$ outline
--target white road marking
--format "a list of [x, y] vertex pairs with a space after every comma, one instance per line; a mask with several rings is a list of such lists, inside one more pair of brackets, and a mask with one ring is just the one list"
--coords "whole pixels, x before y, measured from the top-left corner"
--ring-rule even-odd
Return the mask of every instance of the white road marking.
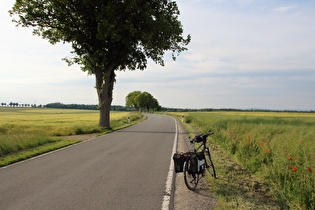
[[174, 168], [173, 155], [176, 151], [177, 146], [178, 134], [178, 127], [177, 122], [175, 118], [173, 118], [175, 122], [176, 131], [175, 133], [175, 137], [173, 145], [172, 153], [171, 154], [169, 170], [166, 182], [166, 187], [165, 194], [163, 200], [162, 206], [162, 210], [169, 210], [171, 196], [172, 190], [172, 186], [174, 174]]

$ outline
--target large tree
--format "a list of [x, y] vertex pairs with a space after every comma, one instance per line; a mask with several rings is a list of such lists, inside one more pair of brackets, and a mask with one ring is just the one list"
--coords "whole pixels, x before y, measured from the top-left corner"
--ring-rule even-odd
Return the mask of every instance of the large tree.
[[141, 93], [141, 91], [132, 91], [134, 92], [130, 92], [126, 97], [126, 107], [134, 107], [136, 111], [140, 111], [139, 110], [138, 98]]
[[150, 93], [146, 92], [144, 92], [140, 94], [137, 98], [138, 102], [138, 106], [139, 106], [141, 110], [146, 109], [148, 112], [150, 109], [154, 109], [153, 105], [155, 101], [155, 100], [157, 101]]
[[147, 60], [151, 59], [155, 62], [163, 66], [164, 64], [163, 56], [166, 51], [173, 51], [172, 55], [173, 59], [186, 49], [185, 46], [190, 42], [190, 36], [184, 37], [182, 25], [178, 18], [180, 13], [176, 2], [171, 0], [16, 0], [15, 4], [10, 12], [11, 16], [18, 16], [14, 20], [17, 24], [26, 27], [34, 27], [33, 33], [49, 40], [52, 45], [58, 42], [71, 43], [73, 50], [73, 57], [64, 59], [70, 64], [76, 63], [80, 65], [82, 70], [94, 75], [96, 79], [96, 86], [99, 102], [100, 115], [99, 126], [110, 128], [110, 122], [109, 115], [111, 103], [113, 98], [113, 88], [116, 76], [115, 71], [120, 70], [134, 70], [138, 69], [143, 70], [147, 67]]

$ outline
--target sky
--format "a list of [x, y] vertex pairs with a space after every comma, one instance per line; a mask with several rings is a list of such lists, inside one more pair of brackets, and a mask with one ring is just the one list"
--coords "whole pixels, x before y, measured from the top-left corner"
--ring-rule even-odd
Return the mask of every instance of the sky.
[[[112, 105], [125, 105], [125, 98], [127, 94], [135, 90], [148, 92], [156, 98], [162, 107], [177, 108], [225, 108], [248, 109], [254, 108], [280, 110], [315, 110], [315, 0], [178, 0], [177, 4], [181, 13], [179, 18], [182, 22], [185, 36], [191, 35], [192, 39], [188, 46], [188, 50], [182, 53], [173, 61], [169, 52], [164, 55], [165, 66], [163, 67], [150, 61], [146, 70], [115, 72], [117, 74]], [[15, 1], [11, 0], [0, 1], [0, 102], [11, 103], [9, 102], [40, 104], [59, 102], [66, 104], [98, 104], [94, 76], [81, 71], [78, 65], [69, 66], [61, 59], [70, 55], [71, 48], [70, 44], [60, 44], [52, 45], [47, 41], [38, 36], [33, 36], [31, 28], [16, 27], [8, 13]]]

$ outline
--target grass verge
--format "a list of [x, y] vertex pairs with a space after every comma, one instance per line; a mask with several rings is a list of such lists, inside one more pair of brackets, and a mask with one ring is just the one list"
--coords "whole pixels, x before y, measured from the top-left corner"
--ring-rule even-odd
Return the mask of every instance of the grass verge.
[[214, 163], [217, 175], [217, 179], [210, 178], [208, 175], [206, 178], [207, 182], [209, 185], [209, 190], [218, 197], [216, 209], [281, 209], [281, 206], [270, 196], [268, 194], [270, 190], [269, 185], [263, 180], [257, 177], [252, 175], [249, 171], [245, 169], [239, 164], [232, 160], [220, 147], [213, 144], [210, 144], [211, 155]]
[[0, 167], [1, 167], [20, 161], [25, 160], [32, 157], [58, 149], [74, 144], [79, 142], [81, 141], [76, 140], [72, 140], [54, 139], [56, 140], [51, 140], [51, 142], [34, 148], [28, 149], [13, 153], [7, 155], [3, 157], [0, 157]]

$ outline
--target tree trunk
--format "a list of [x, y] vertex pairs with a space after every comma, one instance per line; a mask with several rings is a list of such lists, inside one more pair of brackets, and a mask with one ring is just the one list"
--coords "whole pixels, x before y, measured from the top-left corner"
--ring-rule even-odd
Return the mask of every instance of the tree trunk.
[[101, 67], [96, 67], [95, 73], [96, 81], [96, 86], [99, 102], [100, 117], [99, 121], [99, 125], [100, 127], [104, 127], [110, 129], [110, 109], [113, 97], [113, 88], [115, 80], [115, 74], [113, 66], [109, 66], [103, 73], [100, 68]]

